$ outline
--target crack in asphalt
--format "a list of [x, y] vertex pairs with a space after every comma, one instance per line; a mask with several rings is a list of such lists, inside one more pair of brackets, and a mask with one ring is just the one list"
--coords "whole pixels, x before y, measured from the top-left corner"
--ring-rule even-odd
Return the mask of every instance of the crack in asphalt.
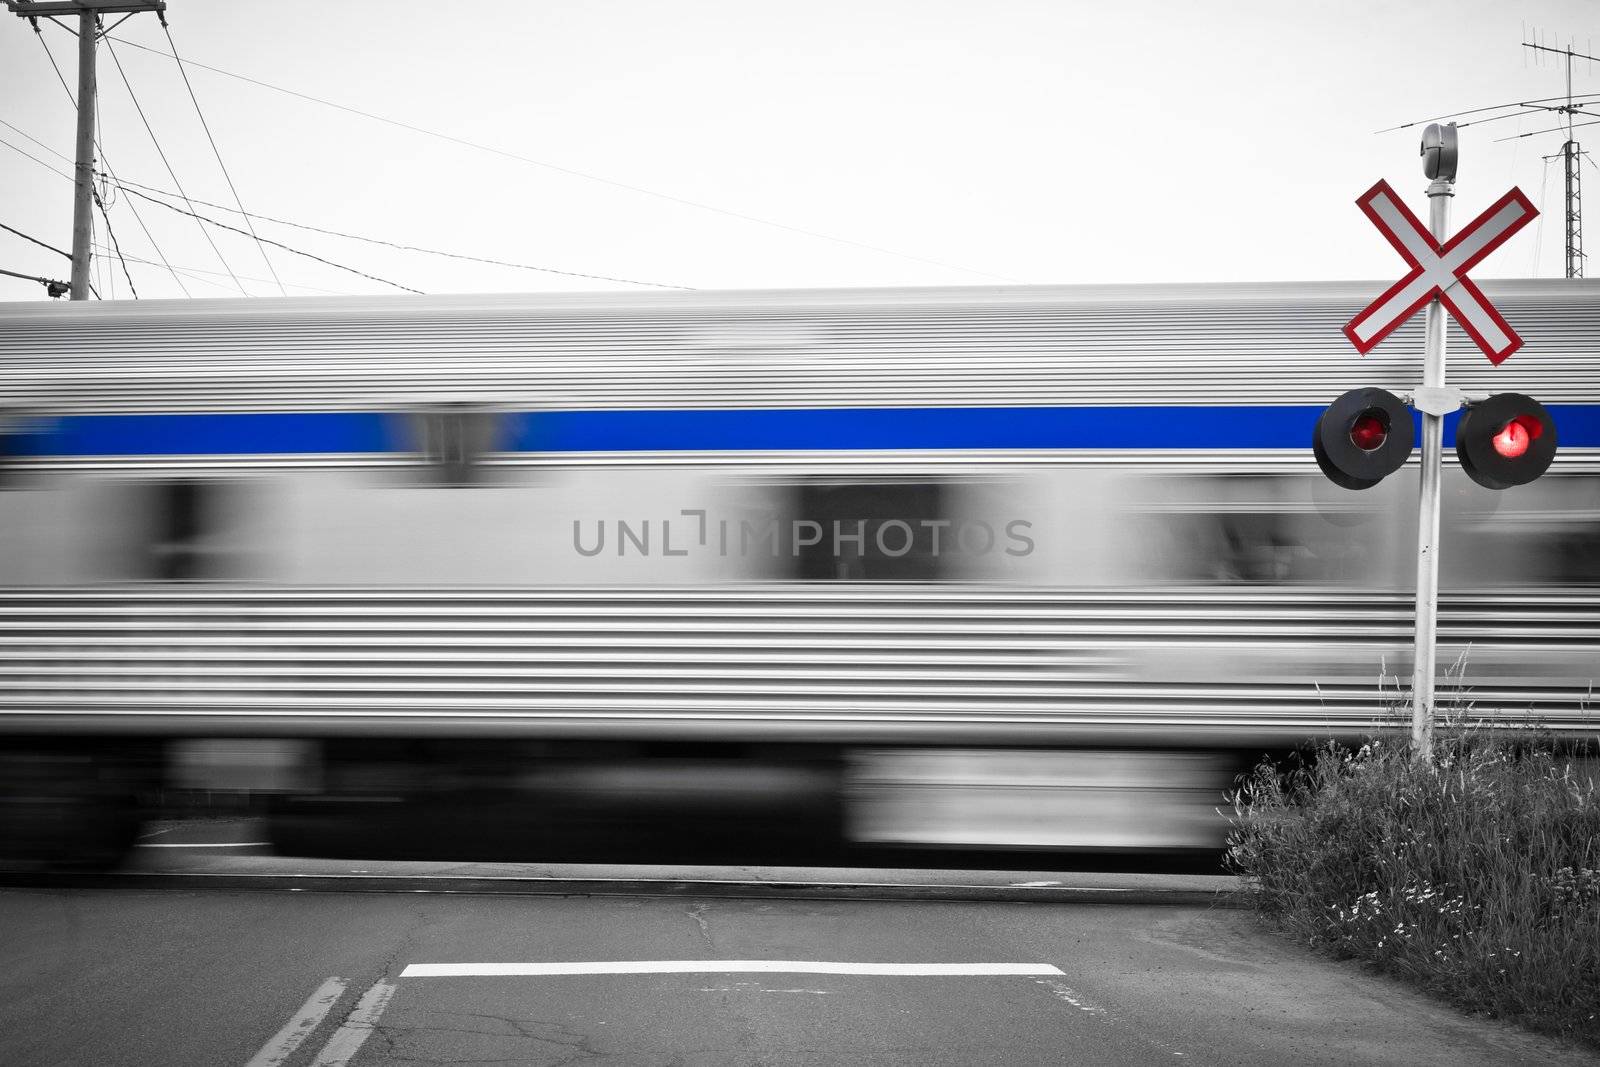
[[704, 913], [709, 909], [709, 904], [702, 902], [691, 906], [687, 910], [690, 917], [694, 919], [698, 927], [699, 933], [709, 951], [715, 953], [715, 947], [709, 931], [709, 925]]

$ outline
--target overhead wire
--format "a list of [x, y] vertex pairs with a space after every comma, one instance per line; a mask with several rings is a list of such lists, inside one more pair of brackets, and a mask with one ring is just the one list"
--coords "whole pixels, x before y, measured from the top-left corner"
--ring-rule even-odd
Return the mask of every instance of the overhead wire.
[[[161, 266], [167, 270], [185, 296], [191, 295], [178, 274], [167, 261], [164, 252], [154, 238], [133, 201], [129, 200], [127, 205], [161, 262], [140, 261], [152, 266]], [[0, 117], [0, 124], [8, 128], [59, 158], [71, 163], [72, 159]], [[12, 149], [70, 181], [76, 181], [71, 176], [5, 141], [0, 139], [0, 144]], [[102, 151], [101, 158], [106, 165], [106, 171], [114, 187], [120, 188], [123, 180], [119, 178]]]
[[[692, 291], [692, 287], [572, 271], [542, 266], [449, 252], [338, 231], [255, 213], [248, 213], [258, 220], [317, 233], [398, 249], [465, 261], [572, 277], [676, 290]], [[114, 187], [135, 196], [142, 192], [181, 198], [189, 205], [195, 204], [238, 214], [240, 210], [207, 201], [189, 198], [174, 192], [112, 175], [111, 180]], [[72, 176], [0, 137], [0, 145], [13, 150], [68, 181], [73, 181]], [[4, 125], [65, 160], [69, 158], [1, 118], [0, 125]], [[129, 208], [142, 222], [133, 203], [129, 200]], [[148, 196], [144, 196], [163, 206], [174, 206]], [[161, 265], [173, 270], [163, 255]], [[246, 278], [242, 280], [266, 280]]]
[[[68, 261], [72, 261], [72, 253], [60, 250], [53, 245], [48, 245], [37, 238], [11, 226], [6, 226], [5, 222], [0, 222], [0, 230], [5, 230], [6, 234], [15, 234], [25, 240], [55, 253]], [[94, 298], [99, 299], [99, 292], [91, 281], [90, 286], [90, 293], [94, 293]]]
[[1548, 192], [1550, 162], [1553, 157], [1545, 156], [1543, 160], [1543, 170], [1541, 178], [1539, 210], [1538, 221], [1535, 232], [1535, 238], [1532, 261], [1530, 267], [1530, 277], [1537, 277], [1544, 230], [1545, 209]]
[[[55, 61], [52, 52], [35, 26], [36, 33], [63, 87], [72, 101], [75, 110], [77, 106], [77, 101]], [[159, 155], [171, 178], [182, 196], [183, 188], [164, 152], [161, 148], [146, 120], [145, 124]], [[225, 269], [232, 273], [232, 269], [218, 247], [212, 239], [210, 234], [202, 225], [201, 230], [202, 234], [218, 258], [222, 262]], [[97, 137], [96, 142], [96, 149], [100, 152], [100, 157], [106, 164], [108, 172], [111, 168]], [[146, 119], [143, 112], [135, 96], [134, 102], [142, 120]], [[124, 74], [124, 81], [131, 96], [133, 96], [133, 91]], [[237, 286], [242, 294], [248, 295], [242, 284]], [[119, 61], [117, 64], [120, 74], [121, 68]], [[108, 37], [108, 52], [111, 51]], [[77, 31], [68, 31], [73, 32], [75, 36]], [[114, 53], [112, 59], [116, 60]], [[163, 254], [161, 258], [165, 258]]]
[[[110, 177], [114, 187], [131, 193], [137, 191], [181, 198], [190, 206], [199, 205], [236, 214], [245, 214], [254, 219], [321, 234], [387, 247], [465, 261], [578, 278], [676, 290], [692, 291], [693, 287], [575, 271], [444, 251], [324, 228], [262, 214], [249, 212], [127, 179], [111, 173]], [[16, 151], [67, 180], [73, 180], [71, 176], [1, 138], [0, 144]], [[0, 123], [60, 158], [70, 163], [71, 159], [3, 119]], [[130, 200], [129, 209], [139, 218], [137, 210]]]
[[[427, 295], [422, 291], [359, 270], [267, 238], [257, 238], [266, 243], [290, 252], [395, 288], [420, 295]], [[124, 191], [175, 212], [191, 216], [206, 224], [246, 236], [250, 235], [247, 231], [185, 209], [130, 188], [125, 187]]]
[[[258, 220], [321, 234], [407, 251], [466, 261], [579, 278], [677, 290], [690, 290], [691, 287], [614, 276], [586, 273], [451, 252], [411, 245], [314, 226], [242, 210], [200, 200], [194, 200], [197, 204], [254, 218]], [[171, 192], [128, 180], [119, 180], [118, 184], [131, 194], [137, 191], [172, 196]]]
[[[241, 215], [245, 217], [250, 234], [254, 238], [260, 254], [282, 295], [288, 295], [263, 244], [242, 205], [242, 201], [207, 123], [184, 67], [163, 14], [160, 21], [177, 67], [218, 164]], [[108, 48], [121, 73], [122, 69], [111, 45], [111, 39], [108, 35], [106, 39]], [[130, 96], [133, 90], [129, 84]]]
[[[185, 295], [190, 295], [182, 281], [166, 262], [164, 253], [144, 222], [135, 204], [130, 200], [126, 204], [161, 261], [157, 263], [146, 261], [148, 265], [166, 267]], [[0, 124], [13, 131], [48, 152], [69, 163], [74, 163], [72, 159], [1, 117]], [[76, 181], [72, 177], [7, 142], [0, 140], [0, 144], [12, 149], [70, 181]], [[101, 148], [101, 158], [113, 187], [120, 188], [122, 181], [115, 172]]]
[[[222, 272], [182, 265], [174, 265], [172, 269], [197, 281], [224, 289], [231, 289], [225, 282], [213, 281], [211, 277], [220, 278], [228, 278]], [[358, 295], [348, 290], [334, 290], [285, 280], [285, 286], [317, 293], [332, 295]], [[130, 263], [152, 266], [164, 266], [162, 264], [130, 254], [126, 257]], [[270, 284], [272, 279], [241, 275], [240, 280]]]
[[8, 148], [27, 158], [69, 181], [75, 181], [72, 175], [65, 173], [49, 163], [33, 155], [25, 150], [0, 137], [0, 145]]
[[0, 222], [0, 228], [34, 244], [63, 256], [70, 261], [72, 257], [71, 253], [59, 249], [8, 225]]
[[[33, 27], [36, 37], [39, 41], [56, 75], [75, 112], [77, 108], [76, 95], [68, 84], [54, 58], [53, 54], [44, 38], [35, 21]], [[164, 252], [146, 225], [134, 206], [130, 202], [130, 209], [144, 234], [159, 258], [165, 263], [166, 257]], [[115, 172], [107, 154], [104, 149], [97, 135], [94, 140], [94, 145], [99, 158], [104, 165], [107, 172], [115, 179]], [[186, 296], [189, 295], [187, 289], [177, 275], [176, 272], [171, 272], [169, 267], [169, 273], [171, 273], [175, 281]], [[54, 151], [20, 130], [16, 131], [22, 134], [26, 137], [50, 151]], [[65, 159], [69, 158], [59, 153], [53, 153]], [[12, 124], [5, 123], [9, 128], [16, 129]], [[76, 36], [76, 31], [72, 31], [68, 30]], [[69, 162], [73, 162], [76, 167], [75, 161], [69, 159]], [[62, 25], [58, 21], [56, 25]], [[52, 23], [57, 20], [51, 19]], [[71, 179], [75, 182], [76, 178]]]
[[106, 207], [98, 192], [94, 194], [94, 202], [98, 208], [105, 223], [107, 234], [114, 252], [121, 266], [129, 287], [134, 299], [139, 299], [138, 293], [127, 267], [127, 263], [124, 258], [107, 213]]
[[[112, 177], [116, 187], [127, 193], [181, 214], [191, 215], [203, 225], [207, 223], [232, 232], [248, 235], [245, 231], [237, 229], [226, 224], [192, 212], [140, 192], [134, 184]], [[271, 239], [261, 238], [267, 243], [285, 250], [408, 292], [421, 293], [421, 291], [369, 274], [341, 263], [323, 258]], [[30, 154], [7, 141], [0, 139], [0, 146], [11, 148], [68, 181], [74, 180], [71, 176]], [[163, 190], [164, 195], [178, 195]], [[235, 288], [243, 292], [243, 288], [236, 284]], [[238, 278], [231, 271], [229, 277]], [[71, 259], [70, 253], [61, 253]]]
[[[133, 298], [137, 300], [138, 295], [109, 218], [107, 206], [102, 197], [102, 191], [96, 188], [91, 177], [90, 188], [91, 196], [95, 205], [100, 211], [111, 246], [119, 262]], [[95, 88], [94, 105], [97, 114], [99, 109], [98, 96], [98, 87]], [[115, 299], [114, 282], [114, 274], [110, 279], [113, 283], [109, 290]], [[93, 240], [91, 229], [91, 245]], [[110, 169], [107, 163], [108, 174]]]
[[[127, 204], [129, 210], [138, 223], [140, 228], [161, 262], [159, 264], [167, 269], [182, 292], [186, 297], [190, 295], [182, 280], [168, 262], [164, 252], [151, 233], [133, 201], [129, 200]], [[106, 168], [114, 184], [120, 187], [120, 181], [111, 166], [108, 159], [102, 155], [102, 159], [106, 164]]]
[[118, 37], [117, 42], [138, 49], [177, 60], [180, 64], [205, 70], [274, 91], [392, 126], [526, 164], [688, 207], [784, 231], [941, 268], [1016, 283], [1020, 279], [902, 252], [725, 208], [544, 161], [338, 103], [199, 62], [181, 59], [174, 54]]

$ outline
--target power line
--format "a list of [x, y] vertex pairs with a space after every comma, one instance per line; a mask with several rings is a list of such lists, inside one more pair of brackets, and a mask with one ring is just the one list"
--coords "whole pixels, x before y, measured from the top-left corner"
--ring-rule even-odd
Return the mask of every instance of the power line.
[[[154, 135], [135, 96], [134, 102], [142, 120], [145, 120], [146, 128], [150, 135], [158, 153], [168, 171], [169, 175], [179, 190], [179, 194], [183, 196], [183, 188]], [[76, 99], [54, 59], [52, 53], [36, 25], [35, 32], [63, 87], [72, 103], [75, 110], [78, 106]], [[223, 264], [225, 269], [232, 273], [231, 267], [211, 237], [210, 233], [201, 225], [201, 232], [219, 259]], [[95, 146], [102, 160], [106, 163], [109, 172], [110, 166], [97, 137]], [[242, 285], [237, 285], [241, 294], [248, 295]], [[130, 85], [128, 85], [130, 96], [134, 96]], [[121, 72], [120, 62], [118, 65], [119, 72]], [[125, 85], [128, 82], [124, 74]], [[113, 60], [117, 59], [113, 52]], [[76, 31], [68, 31], [73, 32], [76, 36]]]
[[[266, 243], [290, 252], [395, 288], [420, 295], [427, 295], [420, 291], [292, 247], [283, 243], [264, 238], [257, 238]], [[248, 232], [158, 199], [131, 188], [125, 188], [124, 191], [175, 212], [193, 217], [203, 223], [243, 235], [250, 236]]]
[[[72, 257], [70, 253], [57, 248], [5, 224], [0, 222], [0, 228], [32, 243], [62, 256], [70, 261]], [[99, 294], [95, 291], [94, 295], [98, 298]]]
[[0, 228], [5, 230], [34, 244], [61, 255], [69, 260], [72, 258], [70, 253], [59, 249], [27, 234], [0, 222]]
[[[135, 204], [130, 199], [127, 204], [129, 210], [136, 220], [161, 262], [172, 276], [181, 291], [187, 297], [191, 295], [182, 280], [168, 262], [164, 252], [151, 234]], [[114, 184], [119, 188], [121, 184], [106, 158], [106, 166]]]
[[69, 163], [73, 162], [71, 158], [53, 148], [0, 117], [0, 123], [44, 150]]
[[0, 138], [0, 145], [9, 148], [69, 181], [75, 180], [71, 176], [8, 141]]
[[134, 299], [139, 299], [138, 294], [110, 222], [105, 205], [98, 191], [94, 191], [93, 197], [95, 205], [99, 208], [106, 227], [113, 251], [118, 259]]
[[[52, 67], [56, 74], [61, 85], [68, 98], [70, 103], [75, 111], [78, 107], [76, 97], [66, 80], [54, 58], [48, 44], [44, 39], [35, 20], [33, 26], [36, 36], [40, 43]], [[166, 259], [164, 252], [157, 243], [135, 208], [130, 204], [130, 210], [134, 215], [141, 229], [160, 259], [165, 263]], [[104, 165], [107, 172], [115, 179], [116, 177], [114, 169], [111, 164], [108, 156], [105, 152], [101, 143], [97, 136], [94, 142], [95, 149], [99, 155], [100, 160]], [[74, 162], [64, 155], [49, 148], [41, 142], [20, 130], [16, 131], [21, 133], [30, 140], [64, 159], [68, 159], [69, 162]], [[177, 276], [175, 272], [172, 272], [174, 279], [177, 283], [180, 289], [186, 296], [189, 295], [186, 288]], [[7, 122], [6, 124], [9, 128], [18, 129]], [[76, 36], [76, 31], [67, 30]], [[56, 22], [56, 20], [52, 19], [49, 21]], [[104, 213], [104, 209], [102, 205], [102, 213]], [[34, 160], [38, 163], [43, 161]], [[109, 231], [109, 221], [107, 224]], [[206, 235], [208, 240], [210, 235]], [[175, 175], [173, 180], [176, 182]], [[55, 24], [61, 25], [59, 22]]]
[[[201, 200], [195, 200], [200, 205], [239, 214], [243, 214], [256, 219], [311, 232], [408, 251], [466, 261], [586, 279], [678, 290], [688, 290], [692, 287], [644, 281], [620, 277], [585, 273], [456, 253], [410, 245], [308, 225], [287, 220], [248, 212]], [[175, 195], [168, 191], [126, 180], [118, 180], [117, 186], [132, 194], [138, 190], [170, 196]]]
[[[99, 210], [114, 252], [119, 262], [133, 298], [137, 300], [138, 295], [109, 219], [106, 205], [102, 197], [102, 190], [96, 188], [93, 181], [94, 171], [91, 166], [91, 179], [89, 188], [93, 203]], [[96, 83], [93, 101], [95, 112], [99, 113], [98, 90], [98, 83]], [[114, 282], [114, 275], [107, 271], [112, 284], [109, 290], [115, 299]], [[89, 245], [93, 246], [93, 235], [91, 230]], [[110, 171], [109, 162], [106, 170]], [[92, 213], [90, 219], [92, 227]]]
[[[195, 212], [189, 211], [140, 191], [133, 183], [116, 180], [116, 187], [132, 196], [138, 197], [177, 213], [195, 218], [203, 226], [209, 224], [239, 234], [249, 236], [248, 232], [226, 224]], [[257, 237], [257, 239], [290, 252], [387, 285], [409, 292], [425, 295], [420, 291], [327, 259], [270, 239]], [[62, 177], [71, 180], [69, 176], [30, 154], [4, 140], [0, 140], [0, 144], [19, 152]], [[236, 287], [243, 293], [243, 288], [237, 283], [237, 276], [229, 269], [229, 276], [235, 279]], [[70, 253], [61, 253], [70, 259]], [[175, 195], [164, 191], [168, 195]]]
[[[166, 22], [163, 15], [161, 24], [178, 69], [215, 157], [241, 214], [245, 217], [248, 228], [269, 271], [283, 296], [288, 295], [260, 239], [256, 234], [248, 214], [244, 212], [241, 199], [221, 156], [180, 58]], [[121, 73], [121, 66], [111, 46], [111, 39], [107, 37], [107, 45]], [[132, 92], [130, 83], [129, 88], [130, 96]]]
[[[130, 211], [160, 260], [159, 265], [165, 267], [186, 297], [191, 295], [182, 280], [168, 262], [163, 251], [150, 232], [135, 204], [131, 200], [126, 203]], [[70, 162], [70, 158], [0, 117], [0, 124], [12, 130], [50, 153]], [[0, 144], [10, 148], [68, 180], [73, 180], [71, 176], [1, 139]], [[102, 151], [101, 158], [115, 187], [121, 188], [122, 183]]]
[[[107, 40], [108, 52], [112, 57], [132, 101], [158, 153], [171, 174], [170, 164], [167, 164], [166, 157], [158, 142], [117, 56]], [[167, 268], [185, 296], [190, 295], [176, 271], [172, 271], [164, 253], [144, 223], [135, 206], [130, 201], [129, 208], [156, 252], [158, 257]], [[105, 153], [97, 141], [97, 148], [101, 148], [101, 158], [114, 182], [119, 181]], [[108, 231], [110, 224], [107, 220]], [[219, 259], [222, 254], [218, 251]], [[174, 183], [176, 179], [174, 174]]]
[[[156, 267], [164, 267], [189, 276], [195, 280], [224, 289], [230, 288], [226, 283], [214, 281], [207, 275], [226, 279], [226, 274], [213, 270], [208, 270], [182, 265], [172, 266], [129, 254], [126, 260], [131, 263]], [[291, 281], [282, 283], [287, 287], [305, 290], [310, 292], [334, 295], [357, 295], [345, 290], [332, 290]], [[271, 284], [271, 279], [240, 275], [240, 280]], [[95, 246], [102, 251], [109, 251], [105, 246]]]
[[[193, 199], [171, 191], [120, 178], [113, 173], [111, 177], [114, 187], [133, 195], [139, 195], [140, 191], [181, 198], [192, 207], [196, 204], [237, 214], [248, 214], [255, 219], [326, 235], [388, 247], [465, 261], [579, 278], [668, 289], [693, 291], [691, 287], [579, 272], [436, 250], [332, 230], [259, 214], [242, 212], [238, 209], [202, 200]], [[11, 148], [66, 180], [72, 181], [71, 176], [1, 138], [0, 145]], [[66, 157], [1, 118], [1, 123], [56, 155]], [[170, 208], [174, 206], [145, 195], [145, 197]], [[134, 204], [129, 200], [129, 209], [140, 219]]]
[[543, 161], [337, 103], [202, 63], [178, 59], [176, 55], [123, 39], [116, 39], [119, 43], [148, 52], [177, 60], [180, 64], [199, 68], [264, 88], [420, 134], [571, 176], [689, 207], [760, 225], [919, 263], [1019, 284], [1020, 279], [913, 255], [716, 206]]

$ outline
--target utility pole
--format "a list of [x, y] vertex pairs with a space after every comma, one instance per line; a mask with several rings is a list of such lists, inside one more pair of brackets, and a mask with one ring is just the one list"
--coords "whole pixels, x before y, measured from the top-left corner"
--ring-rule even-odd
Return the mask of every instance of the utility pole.
[[89, 296], [93, 199], [96, 83], [96, 46], [99, 33], [98, 19], [101, 14], [155, 12], [164, 19], [165, 3], [160, 0], [133, 3], [128, 0], [65, 0], [61, 2], [30, 2], [26, 0], [5, 0], [13, 14], [29, 19], [37, 32], [39, 18], [45, 18], [62, 25], [55, 16], [78, 15], [78, 74], [76, 146], [74, 174], [74, 200], [70, 300], [86, 300]]

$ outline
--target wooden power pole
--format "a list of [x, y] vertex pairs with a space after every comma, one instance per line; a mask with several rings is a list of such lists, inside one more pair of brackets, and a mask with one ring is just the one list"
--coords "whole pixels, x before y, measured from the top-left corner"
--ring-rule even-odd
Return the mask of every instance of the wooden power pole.
[[12, 13], [30, 20], [37, 31], [40, 17], [56, 21], [56, 16], [77, 15], [79, 55], [74, 200], [70, 300], [85, 300], [89, 296], [95, 143], [96, 45], [99, 34], [98, 18], [101, 14], [156, 12], [164, 18], [166, 4], [160, 0], [133, 3], [128, 0], [70, 0], [39, 2], [24, 0], [5, 0]]

